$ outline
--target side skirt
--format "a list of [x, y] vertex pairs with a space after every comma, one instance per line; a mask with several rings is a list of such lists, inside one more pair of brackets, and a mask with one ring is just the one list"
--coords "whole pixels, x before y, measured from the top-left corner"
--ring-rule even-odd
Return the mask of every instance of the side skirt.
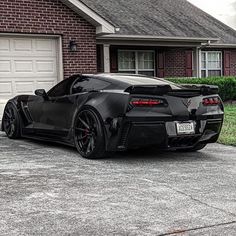
[[64, 139], [58, 140], [59, 139], [54, 139], [47, 137], [42, 136], [30, 135], [23, 134], [22, 137], [23, 138], [39, 141], [43, 142], [47, 143], [45, 142], [56, 143], [61, 144], [72, 147], [75, 147], [74, 142], [72, 140], [68, 139]]

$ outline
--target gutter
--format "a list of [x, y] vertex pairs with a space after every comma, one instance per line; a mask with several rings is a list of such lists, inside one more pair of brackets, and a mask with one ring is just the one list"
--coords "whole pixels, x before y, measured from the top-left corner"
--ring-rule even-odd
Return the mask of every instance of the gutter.
[[220, 44], [214, 43], [216, 44], [212, 44], [206, 47], [210, 48], [236, 48], [236, 44]]
[[136, 41], [157, 41], [176, 42], [196, 42], [203, 43], [216, 42], [220, 40], [219, 38], [208, 38], [190, 37], [175, 37], [157, 36], [139, 35], [121, 35], [114, 34], [110, 35], [107, 35], [99, 36], [98, 35], [97, 40], [117, 40]]

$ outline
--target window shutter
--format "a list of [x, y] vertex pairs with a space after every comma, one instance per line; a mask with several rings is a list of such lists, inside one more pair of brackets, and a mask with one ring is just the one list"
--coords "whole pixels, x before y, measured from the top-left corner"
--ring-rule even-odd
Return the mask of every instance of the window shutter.
[[231, 51], [229, 51], [225, 50], [224, 53], [224, 76], [230, 76], [231, 62]]
[[162, 52], [160, 51], [158, 52], [157, 61], [157, 76], [160, 78], [164, 78], [165, 74], [165, 54], [162, 50]]
[[117, 50], [116, 48], [110, 48], [110, 57], [111, 69], [111, 73], [115, 73], [118, 72], [118, 57], [117, 59], [118, 55]]
[[186, 59], [186, 77], [192, 77], [193, 75], [193, 61], [192, 52], [191, 50], [187, 50], [185, 53]]
[[103, 55], [103, 45], [97, 45], [97, 71], [98, 73], [103, 72], [104, 72], [104, 68]]

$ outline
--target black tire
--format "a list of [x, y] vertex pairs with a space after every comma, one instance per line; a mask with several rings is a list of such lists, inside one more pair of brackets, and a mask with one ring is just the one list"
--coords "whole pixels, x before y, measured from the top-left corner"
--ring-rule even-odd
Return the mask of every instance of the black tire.
[[3, 129], [5, 132], [8, 138], [13, 139], [17, 139], [21, 137], [21, 126], [20, 117], [18, 112], [16, 108], [13, 104], [9, 103], [8, 103], [5, 108], [3, 118]]
[[205, 143], [199, 143], [192, 148], [186, 149], [181, 149], [177, 151], [184, 152], [195, 152], [200, 150], [206, 147], [207, 144]]
[[95, 159], [102, 158], [106, 156], [105, 145], [105, 139], [104, 132], [101, 120], [100, 119], [98, 114], [93, 110], [89, 108], [87, 108], [82, 110], [77, 114], [74, 125], [74, 139], [75, 145], [78, 151], [82, 157], [90, 159]]

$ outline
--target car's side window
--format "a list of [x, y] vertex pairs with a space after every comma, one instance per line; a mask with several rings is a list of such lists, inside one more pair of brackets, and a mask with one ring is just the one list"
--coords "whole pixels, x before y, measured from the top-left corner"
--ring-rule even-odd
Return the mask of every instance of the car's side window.
[[70, 93], [70, 89], [71, 85], [74, 81], [76, 79], [68, 78], [61, 82], [50, 90], [48, 93], [48, 96], [51, 97], [59, 97], [63, 96], [71, 94]]
[[110, 85], [110, 83], [99, 79], [84, 77], [75, 82], [73, 86], [72, 87], [72, 94], [86, 92], [97, 90], [102, 90], [108, 88]]

